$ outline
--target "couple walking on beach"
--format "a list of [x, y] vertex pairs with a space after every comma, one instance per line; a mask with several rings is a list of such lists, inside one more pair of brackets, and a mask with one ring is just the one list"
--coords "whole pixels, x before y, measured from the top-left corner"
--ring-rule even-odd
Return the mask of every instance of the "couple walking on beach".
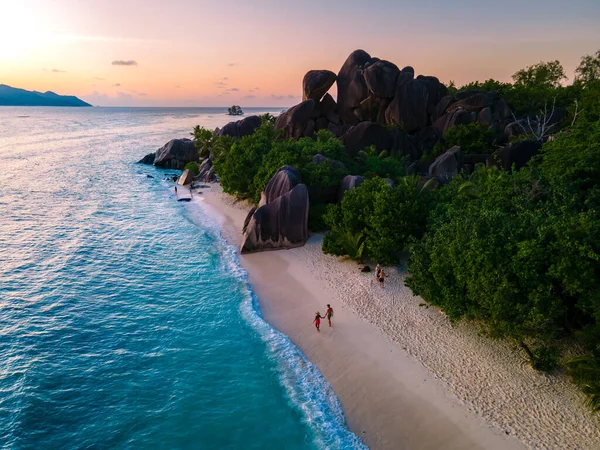
[[316, 329], [320, 332], [320, 320], [325, 318], [326, 317], [328, 321], [330, 327], [332, 326], [331, 321], [332, 318], [334, 313], [332, 308], [329, 303], [328, 305], [327, 303], [327, 309], [325, 317], [321, 316], [319, 311], [316, 312], [315, 318], [313, 322], [315, 325]]

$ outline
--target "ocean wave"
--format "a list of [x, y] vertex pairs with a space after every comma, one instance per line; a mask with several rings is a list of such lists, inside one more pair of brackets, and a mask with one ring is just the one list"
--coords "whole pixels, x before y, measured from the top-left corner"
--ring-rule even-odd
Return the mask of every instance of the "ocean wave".
[[201, 215], [194, 218], [190, 217], [193, 223], [196, 219], [202, 223], [202, 228], [211, 233], [222, 251], [222, 258], [228, 271], [244, 285], [244, 295], [240, 307], [242, 317], [260, 337], [266, 345], [270, 355], [277, 363], [278, 378], [293, 406], [301, 413], [303, 420], [313, 432], [313, 441], [318, 449], [368, 449], [359, 437], [348, 429], [341, 404], [330, 385], [320, 372], [290, 340], [287, 336], [271, 327], [263, 318], [259, 307], [258, 300], [249, 283], [247, 271], [240, 266], [238, 250], [226, 242], [221, 233], [221, 227], [216, 220], [204, 213], [200, 205], [192, 203], [187, 205]]

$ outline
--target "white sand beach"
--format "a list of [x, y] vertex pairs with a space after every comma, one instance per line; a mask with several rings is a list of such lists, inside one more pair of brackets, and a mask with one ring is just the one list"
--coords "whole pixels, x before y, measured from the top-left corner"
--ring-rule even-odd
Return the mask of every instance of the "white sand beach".
[[[321, 254], [319, 236], [314, 236], [301, 248], [244, 255], [240, 258], [259, 300], [261, 310], [267, 321], [290, 338], [319, 369], [340, 399], [350, 428], [372, 449], [600, 449], [600, 417], [591, 415], [583, 404], [583, 395], [563, 375], [551, 376], [534, 371], [519, 351], [508, 342], [492, 340], [479, 334], [476, 325], [463, 323], [453, 326], [438, 309], [426, 306], [420, 297], [414, 297], [403, 282], [405, 274], [393, 267], [385, 268], [388, 276], [384, 290], [376, 285], [373, 274], [362, 274], [355, 262]], [[248, 208], [221, 192], [220, 186], [214, 184], [193, 197], [213, 216], [222, 221], [224, 237], [233, 245], [239, 246], [242, 227]], [[323, 320], [319, 334], [312, 324], [315, 311], [325, 312], [327, 302], [335, 309], [332, 329]]]

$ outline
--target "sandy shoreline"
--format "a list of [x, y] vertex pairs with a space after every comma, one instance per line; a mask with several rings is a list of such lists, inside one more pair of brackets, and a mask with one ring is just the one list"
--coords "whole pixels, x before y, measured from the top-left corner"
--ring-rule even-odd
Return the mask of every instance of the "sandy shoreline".
[[[402, 284], [404, 275], [390, 267], [385, 290], [375, 286], [372, 275], [361, 274], [355, 263], [324, 255], [320, 252], [320, 239], [314, 236], [305, 247], [274, 252], [266, 252], [241, 256], [240, 260], [258, 297], [263, 317], [277, 329], [287, 335], [319, 369], [340, 400], [350, 428], [372, 449], [504, 449], [535, 448], [600, 449], [600, 418], [592, 416], [582, 404], [583, 395], [563, 377], [552, 377], [534, 372], [507, 343], [482, 338], [471, 325], [452, 326], [438, 310], [419, 306], [423, 301]], [[202, 195], [194, 196], [210, 214], [222, 223], [224, 236], [232, 245], [239, 246], [241, 229], [247, 210], [221, 191], [217, 184], [210, 189], [202, 189]], [[335, 308], [334, 327], [329, 329], [324, 323], [318, 334], [311, 323], [316, 309], [323, 313], [328, 302]]]

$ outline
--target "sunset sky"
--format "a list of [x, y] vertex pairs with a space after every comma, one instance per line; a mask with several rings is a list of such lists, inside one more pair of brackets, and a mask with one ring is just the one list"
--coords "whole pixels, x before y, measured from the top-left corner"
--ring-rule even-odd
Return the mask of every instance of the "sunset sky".
[[401, 66], [412, 65], [418, 73], [437, 76], [443, 82], [453, 80], [459, 85], [472, 80], [494, 78], [507, 81], [516, 70], [543, 60], [561, 60], [570, 79], [581, 56], [600, 50], [600, 0], [454, 0], [293, 1], [110, 0], [0, 0], [0, 83], [27, 89], [75, 95], [95, 105], [108, 106], [224, 106], [236, 103], [245, 106], [290, 106], [300, 101], [302, 76], [310, 69], [329, 69], [337, 73], [349, 53], [359, 48]]

